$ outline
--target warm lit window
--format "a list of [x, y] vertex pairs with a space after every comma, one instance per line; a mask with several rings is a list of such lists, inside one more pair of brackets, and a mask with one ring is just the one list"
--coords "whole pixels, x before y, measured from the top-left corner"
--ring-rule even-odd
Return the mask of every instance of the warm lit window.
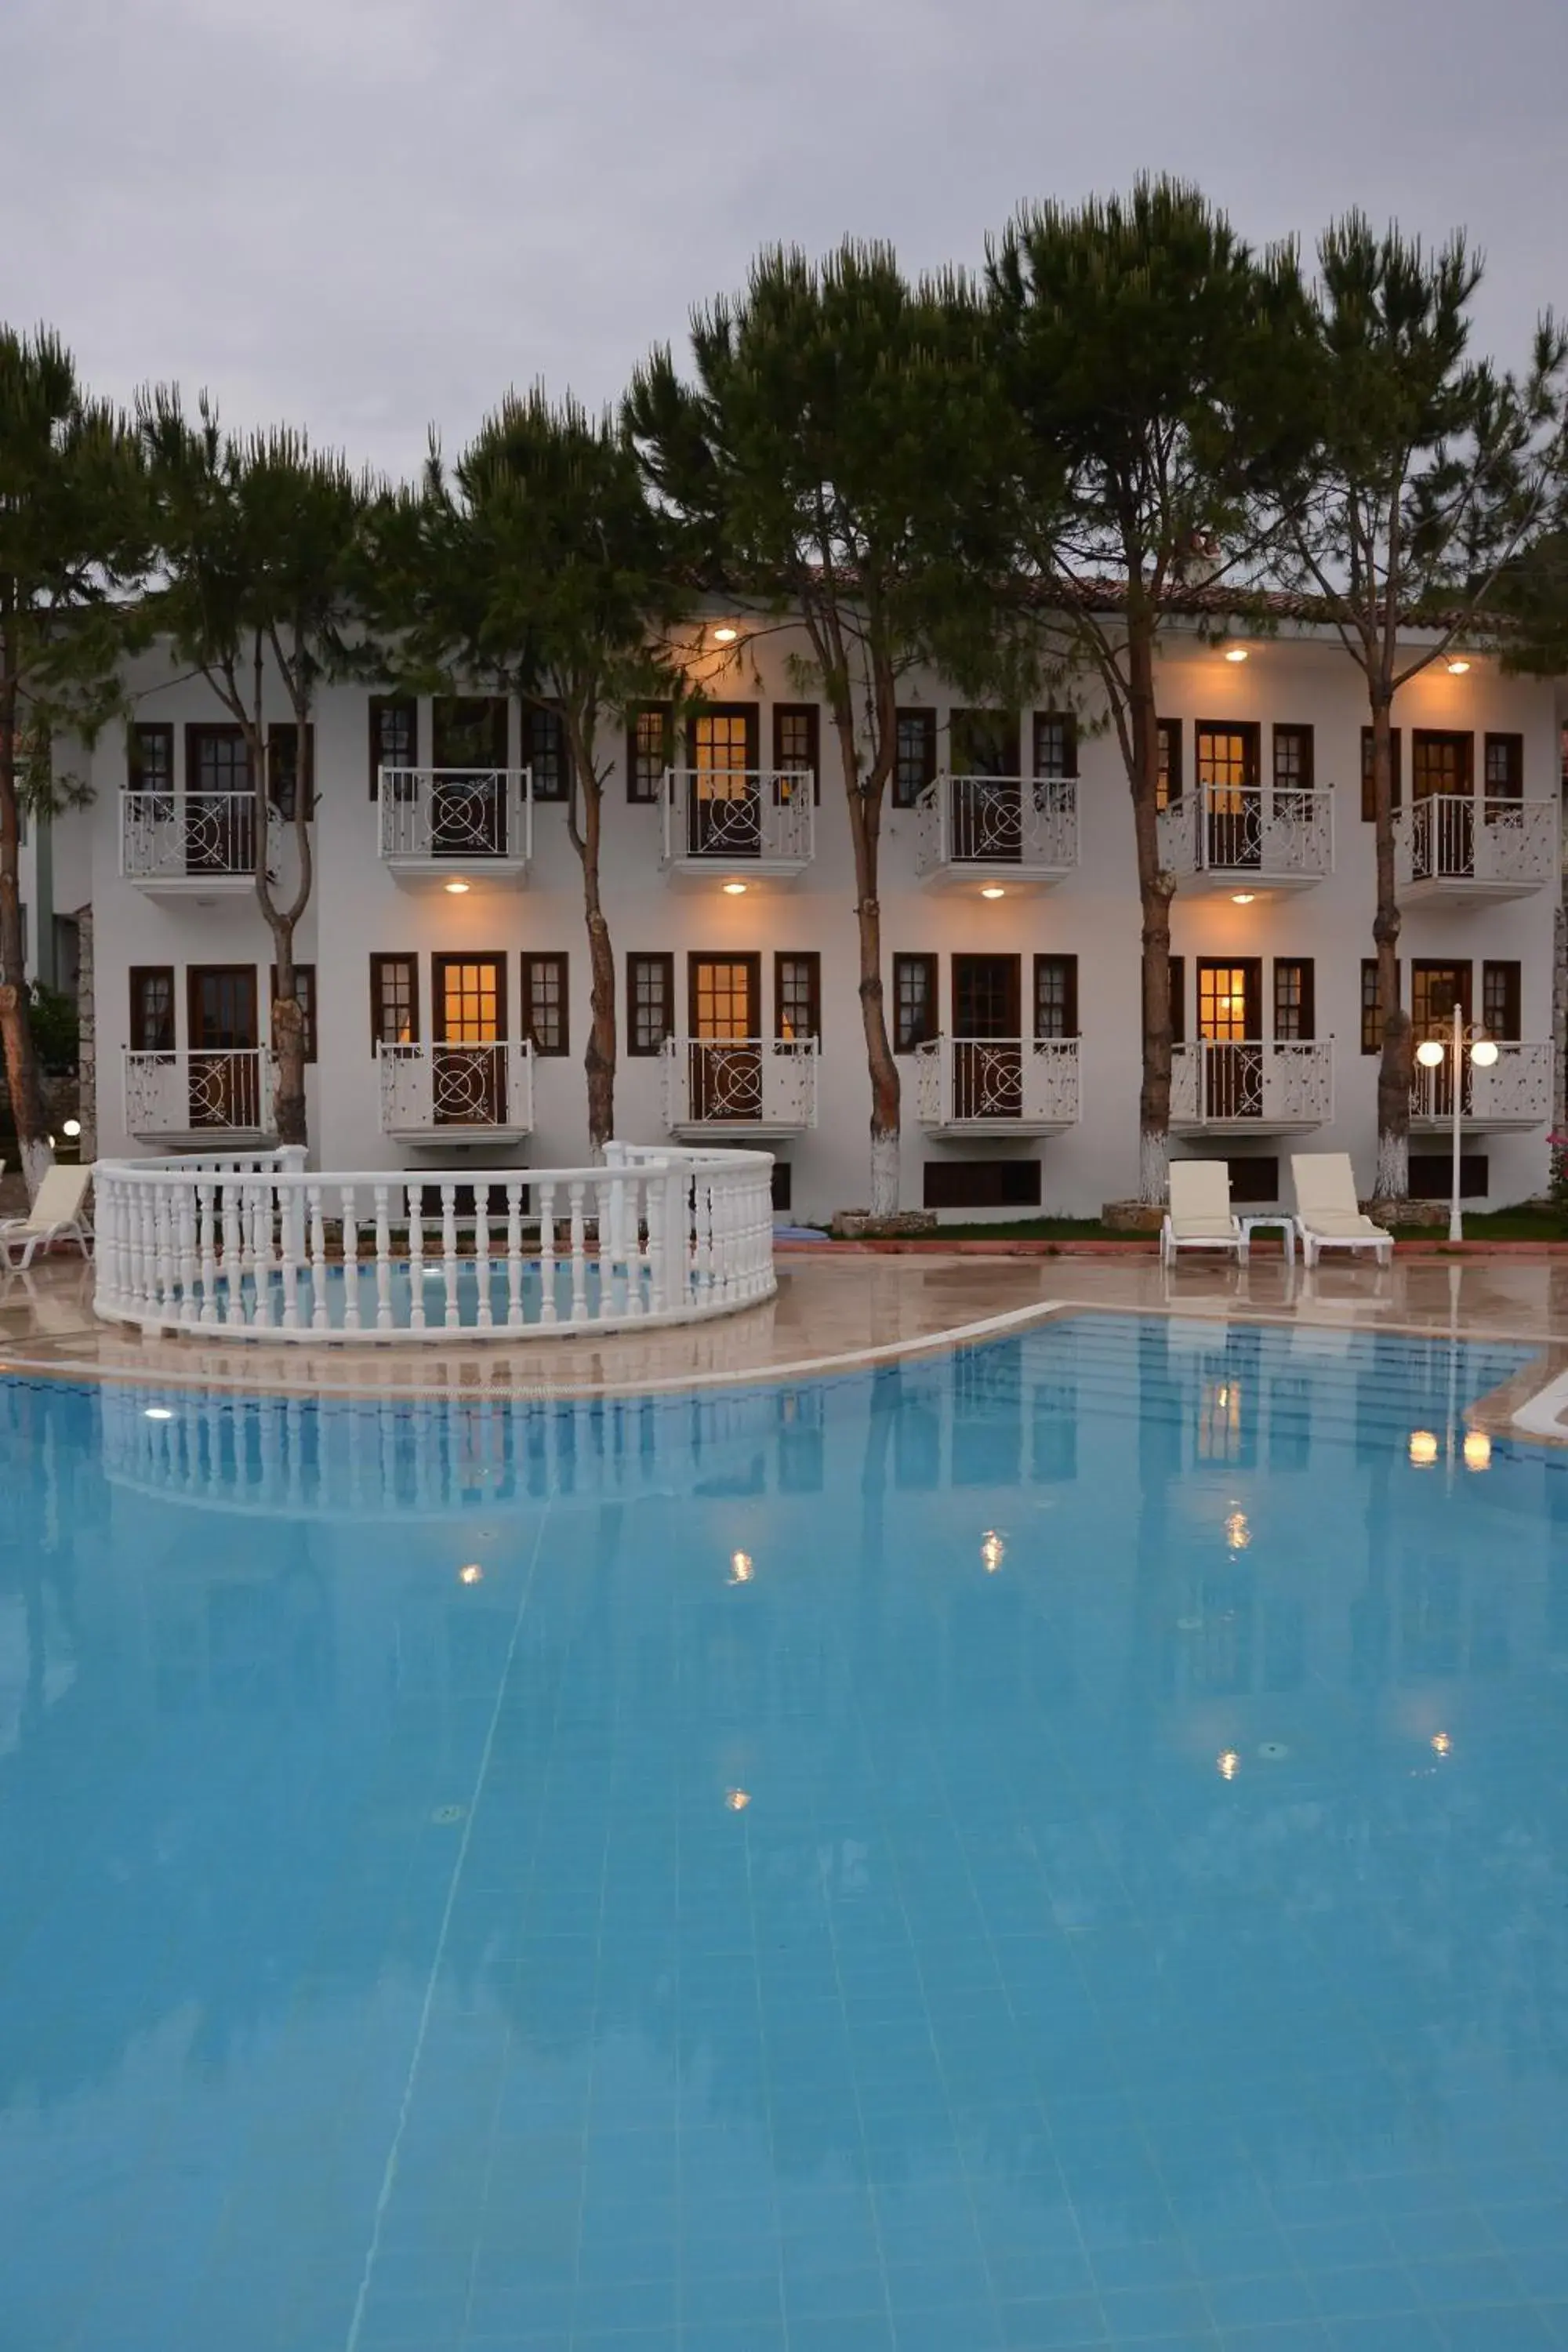
[[1417, 1042], [1450, 1030], [1457, 1007], [1466, 1022], [1469, 1019], [1471, 967], [1468, 961], [1457, 962], [1419, 958], [1412, 962], [1412, 1019]]
[[404, 1045], [417, 1043], [419, 1034], [417, 959], [410, 955], [377, 954], [370, 959], [370, 983], [373, 1045]]
[[1071, 955], [1037, 955], [1034, 961], [1034, 1035], [1037, 1040], [1069, 1039], [1078, 1036], [1078, 957]]
[[1253, 723], [1225, 726], [1199, 723], [1195, 730], [1195, 781], [1208, 808], [1235, 811], [1240, 807], [1240, 793], [1256, 786], [1258, 781], [1258, 728]]
[[816, 952], [779, 954], [775, 960], [775, 1027], [779, 1041], [805, 1042], [821, 1037], [820, 955]]
[[896, 954], [893, 959], [894, 1008], [894, 1052], [910, 1053], [937, 1034], [937, 957], [931, 954]]
[[896, 713], [896, 747], [892, 796], [894, 807], [912, 807], [935, 778], [937, 764], [937, 719], [935, 709], [902, 709]]
[[1181, 800], [1183, 790], [1182, 751], [1182, 721], [1160, 719], [1156, 726], [1158, 772], [1156, 798], [1157, 808], [1163, 811]]
[[525, 954], [521, 961], [521, 1036], [531, 1040], [535, 1053], [542, 1057], [562, 1057], [569, 1052], [568, 1002], [568, 958], [563, 951], [540, 954]]
[[1315, 968], [1311, 959], [1278, 959], [1274, 964], [1274, 1039], [1280, 1043], [1311, 1042], [1315, 1034]]
[[[1362, 761], [1362, 815], [1364, 822], [1375, 822], [1373, 761], [1373, 730], [1369, 725], [1361, 730]], [[1393, 810], [1397, 813], [1402, 804], [1402, 732], [1394, 728], [1391, 733], [1391, 799]]]
[[1473, 791], [1473, 735], [1449, 730], [1415, 730], [1413, 734], [1411, 783], [1413, 803], [1435, 796], [1467, 796]]
[[628, 801], [639, 803], [658, 803], [663, 794], [665, 772], [672, 763], [672, 722], [670, 708], [666, 702], [643, 706], [632, 712], [627, 728], [626, 773]]
[[658, 1055], [673, 1032], [674, 961], [669, 953], [632, 953], [627, 957], [627, 1054], [643, 1056]]

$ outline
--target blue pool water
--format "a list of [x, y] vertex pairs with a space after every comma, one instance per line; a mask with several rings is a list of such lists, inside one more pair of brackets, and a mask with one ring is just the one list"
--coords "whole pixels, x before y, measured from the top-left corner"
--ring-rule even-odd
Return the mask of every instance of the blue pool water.
[[1518, 1351], [1085, 1317], [978, 1350], [817, 1385], [589, 1407], [272, 1402], [14, 1381], [0, 1387], [0, 2336], [7, 2352], [987, 2352], [1077, 2345], [1212, 2352], [1491, 2352], [1568, 2344], [1568, 1462], [1500, 1444], [1484, 1471], [1464, 1467], [1462, 1406], [1520, 1367]]

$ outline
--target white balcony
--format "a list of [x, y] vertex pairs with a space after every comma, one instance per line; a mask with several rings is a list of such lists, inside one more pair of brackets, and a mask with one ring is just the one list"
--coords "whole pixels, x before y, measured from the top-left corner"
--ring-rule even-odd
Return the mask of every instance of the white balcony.
[[533, 1129], [533, 1049], [531, 1041], [498, 1041], [475, 1044], [427, 1043], [379, 1045], [377, 1071], [381, 1132], [411, 1147], [430, 1146], [445, 1150], [521, 1142]]
[[1173, 1048], [1170, 1125], [1176, 1133], [1238, 1136], [1302, 1132], [1331, 1122], [1333, 1108], [1333, 1047], [1331, 1040], [1311, 1042], [1205, 1041]]
[[1560, 854], [1558, 804], [1551, 800], [1481, 799], [1468, 795], [1430, 795], [1400, 813], [1395, 821], [1396, 879], [1403, 904], [1487, 904], [1527, 896], [1558, 883]]
[[531, 771], [494, 768], [383, 768], [378, 772], [377, 835], [379, 862], [405, 887], [419, 888], [460, 884], [520, 888], [527, 882], [532, 849]]
[[[1552, 1048], [1550, 1044], [1499, 1042], [1497, 1063], [1482, 1068], [1467, 1058], [1462, 1075], [1461, 1127], [1469, 1132], [1526, 1130], [1546, 1124], [1552, 1115]], [[1411, 1127], [1424, 1135], [1451, 1133], [1454, 1108], [1451, 1064], [1447, 1060], [1435, 1068], [1415, 1067], [1411, 1097]]]
[[918, 803], [917, 873], [927, 888], [982, 887], [998, 896], [1028, 894], [1058, 884], [1076, 868], [1079, 857], [1078, 789], [1075, 778], [1056, 776], [1018, 779], [942, 774], [925, 790]]
[[819, 1051], [818, 1041], [748, 1039], [709, 1041], [670, 1038], [662, 1049], [665, 1131], [676, 1139], [712, 1137], [719, 1133], [759, 1138], [802, 1133], [816, 1127]]
[[955, 1138], [1045, 1135], [1072, 1128], [1079, 1118], [1079, 1040], [961, 1039], [942, 1035], [918, 1047], [916, 1058], [916, 1111], [921, 1128], [937, 1137]]
[[1186, 895], [1297, 892], [1312, 887], [1332, 874], [1334, 859], [1333, 794], [1329, 789], [1268, 786], [1205, 788], [1182, 797], [1158, 814], [1161, 866], [1177, 877], [1178, 889]]
[[236, 1142], [260, 1142], [272, 1133], [271, 1067], [269, 1055], [262, 1048], [199, 1050], [161, 1053], [127, 1051], [122, 1065], [124, 1122], [127, 1134], [139, 1142], [165, 1146], [205, 1145], [226, 1139]]
[[[150, 897], [205, 899], [245, 895], [255, 888], [258, 804], [254, 792], [199, 793], [181, 789], [163, 792], [125, 791], [120, 794], [121, 874]], [[281, 827], [274, 812], [268, 822], [268, 863], [275, 867]]]
[[799, 771], [669, 769], [665, 779], [661, 863], [673, 880], [685, 887], [725, 883], [793, 882], [811, 865], [815, 848], [815, 788], [811, 774]]

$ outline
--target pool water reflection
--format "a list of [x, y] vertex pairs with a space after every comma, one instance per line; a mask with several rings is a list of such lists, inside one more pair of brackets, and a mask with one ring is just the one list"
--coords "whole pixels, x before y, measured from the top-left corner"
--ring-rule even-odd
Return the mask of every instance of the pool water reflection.
[[396, 1406], [0, 1383], [0, 2341], [33, 2352], [370, 2352], [380, 2346], [599, 2347], [607, 2352], [953, 2352], [1079, 2344], [1251, 2352], [1568, 2344], [1568, 1461], [1500, 1443], [1469, 1467], [1455, 1411], [1519, 1369], [1521, 1350], [1082, 1316], [983, 1349], [815, 1385], [595, 1405]]

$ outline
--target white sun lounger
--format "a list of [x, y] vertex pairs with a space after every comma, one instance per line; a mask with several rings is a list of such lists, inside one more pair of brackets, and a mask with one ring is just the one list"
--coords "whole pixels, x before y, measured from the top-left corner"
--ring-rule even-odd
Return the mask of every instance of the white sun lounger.
[[1292, 1156], [1291, 1166], [1297, 1202], [1295, 1223], [1307, 1268], [1313, 1268], [1322, 1249], [1373, 1250], [1380, 1265], [1392, 1263], [1394, 1237], [1360, 1212], [1351, 1159], [1346, 1153]]
[[1237, 1254], [1238, 1263], [1245, 1263], [1248, 1246], [1243, 1228], [1231, 1209], [1228, 1170], [1223, 1161], [1172, 1161], [1169, 1170], [1170, 1206], [1162, 1224], [1161, 1253], [1163, 1261], [1170, 1265], [1182, 1249], [1218, 1249]]
[[75, 1241], [85, 1257], [90, 1251], [91, 1233], [83, 1211], [93, 1173], [91, 1166], [54, 1165], [46, 1171], [30, 1211], [26, 1216], [0, 1220], [0, 1264], [9, 1269], [28, 1267], [38, 1250], [49, 1248], [56, 1241]]

